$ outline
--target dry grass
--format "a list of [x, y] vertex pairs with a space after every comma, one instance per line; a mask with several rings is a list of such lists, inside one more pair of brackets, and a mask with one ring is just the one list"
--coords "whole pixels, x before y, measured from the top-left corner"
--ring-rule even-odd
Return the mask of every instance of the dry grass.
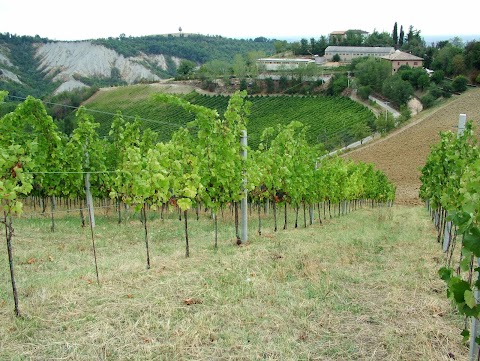
[[96, 237], [101, 285], [96, 284], [89, 230], [80, 228], [77, 218], [66, 218], [57, 222], [57, 233], [49, 232], [49, 219], [15, 220], [15, 259], [21, 311], [26, 316], [20, 320], [14, 317], [6, 251], [0, 258], [0, 360], [351, 360], [466, 360], [467, 350], [461, 341], [462, 318], [454, 314], [445, 296], [444, 286], [436, 274], [442, 254], [425, 210], [421, 208], [396, 206], [392, 209], [365, 209], [309, 227], [273, 232], [271, 215], [264, 219], [264, 236], [255, 236], [255, 215], [250, 222], [250, 242], [245, 246], [235, 247], [229, 220], [220, 222], [219, 249], [213, 250], [212, 222], [205, 216], [199, 221], [190, 220], [191, 258], [184, 258], [183, 224], [172, 218], [161, 221], [153, 218], [150, 223], [151, 269], [147, 271], [142, 226], [136, 219], [117, 227], [114, 217], [97, 219]]

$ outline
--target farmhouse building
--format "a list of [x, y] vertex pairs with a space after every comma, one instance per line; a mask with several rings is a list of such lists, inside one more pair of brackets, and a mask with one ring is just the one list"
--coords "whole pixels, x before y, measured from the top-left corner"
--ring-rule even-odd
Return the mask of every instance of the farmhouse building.
[[353, 59], [361, 57], [369, 57], [371, 56], [380, 58], [391, 54], [395, 52], [394, 47], [367, 47], [345, 46], [328, 46], [325, 51], [325, 57], [328, 61], [332, 61], [333, 57], [337, 54], [340, 58], [340, 62], [351, 62]]
[[423, 58], [418, 57], [414, 55], [396, 50], [395, 52], [381, 58], [390, 62], [392, 66], [392, 74], [395, 74], [401, 66], [409, 66], [412, 68], [423, 67]]
[[257, 65], [261, 66], [267, 71], [290, 70], [295, 69], [306, 66], [310, 64], [314, 64], [316, 63], [314, 59], [304, 58], [261, 58], [257, 60]]

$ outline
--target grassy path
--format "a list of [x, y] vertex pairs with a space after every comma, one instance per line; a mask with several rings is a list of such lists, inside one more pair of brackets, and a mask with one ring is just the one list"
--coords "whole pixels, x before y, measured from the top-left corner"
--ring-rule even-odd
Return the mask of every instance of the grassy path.
[[191, 258], [184, 258], [183, 225], [173, 215], [162, 221], [152, 214], [150, 223], [152, 269], [146, 270], [142, 225], [134, 218], [119, 227], [114, 216], [97, 218], [96, 237], [101, 285], [96, 285], [89, 230], [80, 228], [78, 218], [66, 218], [57, 221], [58, 233], [49, 232], [49, 219], [15, 220], [14, 249], [21, 309], [26, 319], [14, 318], [6, 252], [0, 254], [0, 360], [265, 360], [434, 360], [465, 359], [468, 351], [461, 341], [462, 319], [453, 313], [436, 272], [443, 263], [443, 257], [426, 211], [420, 207], [396, 206], [391, 209], [361, 209], [343, 217], [324, 220], [324, 224], [273, 233], [272, 214], [263, 217], [264, 231], [261, 237], [255, 235], [255, 215], [250, 222], [250, 244], [240, 247], [235, 246], [230, 215], [219, 220], [219, 250], [213, 250], [213, 225], [206, 215], [190, 222]]

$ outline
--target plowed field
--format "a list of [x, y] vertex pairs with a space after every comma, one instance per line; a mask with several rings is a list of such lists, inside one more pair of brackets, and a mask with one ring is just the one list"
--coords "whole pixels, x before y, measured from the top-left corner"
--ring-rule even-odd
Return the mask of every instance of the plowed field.
[[388, 177], [397, 185], [396, 204], [419, 204], [420, 170], [425, 163], [426, 158], [430, 151], [430, 146], [439, 141], [439, 132], [448, 130], [457, 131], [459, 115], [463, 113], [467, 115], [467, 120], [473, 120], [477, 126], [477, 133], [480, 119], [480, 89], [475, 89], [450, 99], [444, 104], [436, 108], [422, 112], [411, 119], [408, 124], [385, 137], [346, 154], [343, 156], [354, 160], [375, 163], [377, 168], [383, 170]]

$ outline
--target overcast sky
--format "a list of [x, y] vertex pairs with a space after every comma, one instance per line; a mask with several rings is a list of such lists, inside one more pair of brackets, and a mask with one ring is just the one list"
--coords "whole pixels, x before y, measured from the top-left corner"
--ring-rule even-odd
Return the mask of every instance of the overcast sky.
[[[319, 37], [336, 30], [360, 29], [372, 33], [374, 30], [392, 32], [395, 21], [407, 31], [410, 25], [421, 32], [421, 36], [442, 35], [454, 36], [473, 35], [480, 41], [480, 27], [478, 19], [480, 11], [480, 0], [460, 0], [458, 8], [452, 3], [445, 6], [437, 2], [414, 0], [404, 0], [400, 2], [389, 2], [377, 0], [311, 1], [263, 1], [259, 0], [223, 1], [205, 0], [161, 1], [134, 0], [129, 2], [124, 1], [86, 0], [75, 2], [60, 0], [0, 0], [0, 33], [10, 33], [20, 35], [38, 35], [54, 40], [81, 40], [112, 37], [117, 37], [123, 33], [127, 36], [135, 36], [176, 33], [181, 26], [183, 33], [198, 33], [206, 35], [218, 35], [234, 38], [253, 38], [261, 36], [269, 38], [283, 39]], [[389, 4], [397, 4], [395, 8]]]

